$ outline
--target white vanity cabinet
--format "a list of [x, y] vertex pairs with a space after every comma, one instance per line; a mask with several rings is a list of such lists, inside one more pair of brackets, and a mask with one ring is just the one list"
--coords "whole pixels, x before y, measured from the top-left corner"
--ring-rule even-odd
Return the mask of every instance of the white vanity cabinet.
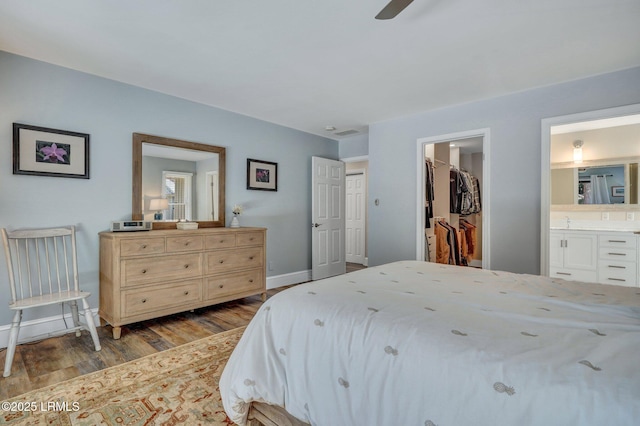
[[598, 235], [595, 233], [573, 230], [552, 230], [550, 233], [550, 276], [570, 280], [592, 282], [596, 282], [598, 278]]
[[599, 252], [598, 269], [598, 282], [606, 284], [612, 284], [625, 286], [638, 287], [638, 237], [634, 234], [617, 232], [619, 233], [603, 233], [599, 235], [598, 254]]

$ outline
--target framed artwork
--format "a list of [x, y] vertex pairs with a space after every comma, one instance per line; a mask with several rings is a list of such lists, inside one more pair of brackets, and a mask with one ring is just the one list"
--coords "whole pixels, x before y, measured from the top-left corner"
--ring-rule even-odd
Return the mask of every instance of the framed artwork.
[[247, 159], [247, 189], [273, 191], [277, 191], [277, 163], [252, 159]]
[[614, 197], [624, 197], [624, 186], [612, 186], [611, 189], [611, 195]]
[[75, 178], [89, 179], [89, 134], [39, 127], [17, 123], [13, 123], [13, 174], [17, 174]]

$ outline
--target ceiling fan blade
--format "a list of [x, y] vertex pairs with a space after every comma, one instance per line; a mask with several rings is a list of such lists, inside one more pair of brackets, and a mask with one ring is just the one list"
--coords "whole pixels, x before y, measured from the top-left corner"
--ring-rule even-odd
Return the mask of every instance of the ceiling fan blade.
[[375, 19], [384, 20], [392, 19], [405, 9], [407, 6], [413, 2], [413, 0], [391, 0], [375, 17]]

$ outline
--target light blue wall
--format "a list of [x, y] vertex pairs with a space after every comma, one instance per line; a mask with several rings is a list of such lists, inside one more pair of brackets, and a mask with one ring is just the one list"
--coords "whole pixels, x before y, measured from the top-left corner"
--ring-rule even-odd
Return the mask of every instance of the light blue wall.
[[369, 138], [367, 133], [363, 135], [354, 136], [340, 140], [340, 144], [339, 153], [341, 159], [367, 156], [369, 151], [368, 148], [369, 142]]
[[[338, 142], [230, 112], [0, 51], [0, 138], [3, 154], [0, 159], [0, 227], [13, 228], [70, 224], [79, 225], [78, 237], [81, 278], [86, 289], [92, 292], [92, 306], [97, 307], [98, 285], [98, 232], [107, 230], [112, 220], [129, 219], [131, 214], [132, 132], [138, 132], [223, 146], [227, 148], [226, 215], [230, 220], [232, 205], [241, 203], [246, 208], [240, 219], [243, 226], [260, 226], [268, 228], [267, 259], [273, 266], [270, 276], [308, 270], [311, 266], [311, 231], [309, 225], [311, 215], [310, 174], [311, 155], [337, 159], [339, 154]], [[86, 133], [90, 135], [90, 180], [12, 175], [12, 122]], [[278, 162], [278, 192], [246, 190], [246, 158]], [[9, 323], [11, 316], [7, 309], [8, 293], [6, 288], [0, 291], [0, 325]], [[5, 287], [7, 274], [4, 259], [0, 263], [0, 286]]]
[[[491, 191], [490, 218], [490, 254], [491, 268], [526, 273], [538, 273], [540, 262], [540, 181], [541, 155], [541, 119], [631, 104], [640, 103], [640, 67], [618, 72], [501, 97], [404, 117], [369, 125], [369, 236], [368, 244], [369, 264], [376, 265], [400, 259], [415, 259], [417, 167], [416, 154], [417, 139], [421, 138], [490, 127], [490, 181]], [[381, 200], [378, 206], [373, 204], [375, 199]]]

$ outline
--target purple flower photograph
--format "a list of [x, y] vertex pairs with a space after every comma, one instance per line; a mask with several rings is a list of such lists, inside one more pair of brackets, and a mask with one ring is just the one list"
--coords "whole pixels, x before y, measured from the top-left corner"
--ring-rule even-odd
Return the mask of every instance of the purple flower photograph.
[[256, 182], [268, 183], [269, 181], [269, 170], [265, 169], [256, 168]]
[[278, 171], [277, 172], [278, 164], [274, 162], [252, 159], [247, 159], [247, 189], [254, 190], [273, 191], [277, 191]]
[[13, 174], [72, 178], [89, 179], [89, 148], [90, 134], [43, 127], [19, 123], [13, 123]]
[[54, 142], [36, 141], [36, 156], [35, 161], [38, 162], [53, 163], [70, 165], [70, 156], [71, 146], [68, 144], [57, 144]]

